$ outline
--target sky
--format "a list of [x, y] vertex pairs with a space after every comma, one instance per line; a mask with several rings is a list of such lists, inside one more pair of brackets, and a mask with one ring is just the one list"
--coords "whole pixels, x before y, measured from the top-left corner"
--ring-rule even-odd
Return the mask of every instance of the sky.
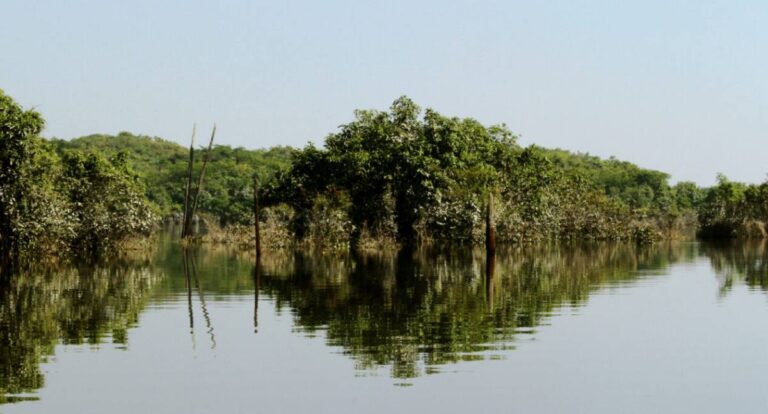
[[717, 172], [739, 181], [762, 182], [768, 175], [768, 1], [687, 1], [677, 0], [611, 1], [588, 0], [502, 1], [432, 0], [350, 1], [142, 0], [123, 1], [83, 0], [1, 0], [0, 5], [0, 87], [26, 108], [36, 108], [47, 120], [46, 137], [70, 138], [95, 133], [133, 132], [188, 143], [193, 123], [204, 131], [217, 122], [217, 143], [254, 148], [323, 142], [324, 137], [352, 119], [354, 109], [385, 109], [398, 97], [405, 94], [421, 105], [451, 116], [470, 117], [487, 124], [506, 123], [524, 145], [534, 144], [622, 159], [670, 173], [673, 182], [691, 180], [705, 186], [714, 183]]

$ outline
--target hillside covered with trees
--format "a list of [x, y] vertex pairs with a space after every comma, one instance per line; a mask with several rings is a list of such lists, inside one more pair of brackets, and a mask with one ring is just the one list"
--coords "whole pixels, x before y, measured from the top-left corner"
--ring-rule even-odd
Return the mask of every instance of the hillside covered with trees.
[[[162, 216], [181, 214], [188, 163], [188, 149], [176, 143], [155, 137], [139, 136], [124, 132], [116, 136], [102, 135], [92, 135], [69, 140], [53, 140], [52, 143], [58, 153], [65, 154], [72, 152], [90, 152], [102, 154], [108, 158], [123, 153], [140, 179], [145, 185], [147, 198]], [[250, 150], [222, 145], [213, 147], [206, 175], [204, 190], [201, 194], [201, 208], [219, 219], [223, 225], [234, 223], [244, 223], [251, 219], [253, 175], [268, 179], [278, 171], [289, 168], [293, 150], [287, 147], [277, 147], [266, 150]]]

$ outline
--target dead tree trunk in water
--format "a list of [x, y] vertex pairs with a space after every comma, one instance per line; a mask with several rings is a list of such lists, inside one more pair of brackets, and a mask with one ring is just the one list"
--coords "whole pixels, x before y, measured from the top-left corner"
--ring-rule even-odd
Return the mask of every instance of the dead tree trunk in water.
[[253, 186], [254, 196], [253, 212], [254, 216], [255, 246], [256, 258], [258, 264], [261, 257], [260, 225], [259, 220], [260, 213], [259, 198], [259, 180], [258, 176], [254, 176], [254, 182]]
[[182, 228], [181, 237], [183, 238], [187, 236], [187, 231], [189, 227], [189, 201], [191, 189], [192, 177], [194, 158], [194, 142], [196, 130], [196, 125], [193, 125], [193, 128], [189, 152], [189, 156], [186, 187], [184, 201], [184, 207], [182, 219]]
[[496, 242], [495, 237], [495, 227], [493, 215], [493, 195], [489, 194], [488, 204], [486, 214], [486, 252], [488, 257], [495, 255]]
[[183, 225], [182, 237], [191, 236], [193, 232], [191, 226], [192, 220], [196, 213], [199, 201], [199, 196], [202, 189], [206, 166], [209, 161], [216, 130], [216, 125], [214, 124], [208, 147], [204, 156], [202, 166], [198, 178], [194, 193], [194, 197], [190, 200], [191, 194], [190, 188], [191, 184], [192, 170], [194, 162], [193, 151], [193, 145], [190, 146], [190, 162], [188, 172], [188, 187], [185, 199], [185, 219]]

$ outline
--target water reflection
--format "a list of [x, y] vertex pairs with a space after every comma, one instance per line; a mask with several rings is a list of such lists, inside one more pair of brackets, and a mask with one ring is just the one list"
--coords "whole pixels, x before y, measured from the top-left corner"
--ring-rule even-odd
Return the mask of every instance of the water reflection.
[[54, 270], [48, 269], [24, 272], [23, 276], [14, 278], [0, 288], [0, 402], [12, 402], [35, 397], [29, 393], [44, 386], [44, 379], [38, 365], [52, 355], [56, 343], [96, 345], [107, 340], [122, 347], [127, 346], [127, 329], [134, 325], [148, 298], [148, 293], [162, 277], [162, 271], [155, 269], [147, 262], [114, 262], [108, 266], [68, 267]]
[[721, 279], [721, 294], [725, 295], [730, 291], [736, 281], [741, 282], [752, 288], [768, 291], [768, 251], [765, 240], [748, 240], [738, 243], [715, 243], [711, 242], [702, 244], [703, 253], [710, 259], [711, 266], [718, 274]]
[[254, 297], [253, 301], [254, 305], [253, 314], [253, 329], [254, 333], [258, 333], [258, 313], [259, 295], [261, 280], [261, 257], [260, 252], [257, 251], [256, 259], [256, 263], [253, 270], [254, 292]]
[[517, 334], [532, 334], [546, 317], [562, 305], [579, 307], [591, 291], [603, 285], [626, 282], [638, 277], [638, 270], [663, 269], [671, 260], [692, 259], [695, 255], [694, 244], [649, 248], [626, 245], [600, 246], [589, 245], [573, 247], [543, 246], [532, 248], [500, 250], [495, 259], [487, 260], [481, 250], [408, 252], [395, 255], [375, 255], [331, 258], [297, 254], [290, 259], [266, 264], [266, 276], [261, 289], [276, 300], [277, 306], [290, 308], [295, 316], [295, 324], [306, 332], [324, 331], [329, 345], [338, 347], [356, 361], [359, 371], [389, 365], [393, 377], [406, 378], [439, 371], [442, 365], [459, 361], [495, 358], [498, 352], [512, 348]]
[[45, 384], [39, 364], [52, 355], [56, 344], [100, 344], [108, 341], [127, 348], [128, 328], [134, 326], [141, 312], [153, 312], [148, 303], [173, 304], [180, 310], [179, 325], [187, 326], [195, 347], [195, 312], [200, 312], [209, 348], [216, 349], [217, 332], [224, 347], [226, 330], [214, 331], [213, 304], [238, 300], [253, 301], [253, 318], [241, 330], [250, 337], [269, 337], [269, 330], [259, 328], [259, 304], [266, 304], [292, 317], [294, 330], [309, 336], [325, 338], [327, 345], [354, 360], [359, 375], [385, 367], [393, 377], [405, 379], [438, 372], [458, 361], [502, 358], [522, 339], [529, 338], [554, 314], [585, 305], [593, 291], [612, 286], [625, 286], [665, 272], [670, 263], [691, 262], [705, 254], [723, 280], [724, 292], [737, 281], [765, 290], [768, 282], [767, 251], [765, 243], [717, 245], [682, 243], [644, 247], [622, 244], [547, 245], [500, 249], [489, 259], [481, 249], [423, 250], [395, 253], [380, 252], [365, 254], [313, 254], [306, 252], [266, 255], [255, 265], [253, 252], [238, 252], [206, 247], [187, 251], [172, 243], [165, 243], [153, 257], [87, 267], [64, 266], [54, 270], [29, 271], [0, 288], [0, 403], [30, 398]]
[[184, 249], [182, 253], [187, 291], [191, 333], [194, 339], [193, 312], [193, 308], [191, 299], [192, 293], [192, 287], [190, 282], [190, 278], [194, 279], [194, 284], [197, 291], [198, 297], [206, 327], [206, 332], [210, 339], [211, 349], [215, 349], [216, 345], [214, 330], [208, 309], [198, 275], [195, 257], [195, 252], [190, 250]]

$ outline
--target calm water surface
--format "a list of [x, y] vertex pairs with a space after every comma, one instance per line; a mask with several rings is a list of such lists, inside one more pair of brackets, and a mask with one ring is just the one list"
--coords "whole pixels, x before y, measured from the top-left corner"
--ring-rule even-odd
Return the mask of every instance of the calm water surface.
[[501, 250], [490, 264], [479, 251], [463, 250], [361, 255], [293, 253], [267, 256], [258, 267], [250, 255], [206, 247], [185, 254], [174, 243], [162, 243], [154, 252], [105, 265], [68, 267], [30, 272], [0, 289], [0, 412], [10, 413], [416, 412], [513, 412], [530, 413], [765, 412], [768, 408], [768, 251], [764, 244], [710, 245], [692, 242], [643, 248], [625, 245], [546, 246]]

